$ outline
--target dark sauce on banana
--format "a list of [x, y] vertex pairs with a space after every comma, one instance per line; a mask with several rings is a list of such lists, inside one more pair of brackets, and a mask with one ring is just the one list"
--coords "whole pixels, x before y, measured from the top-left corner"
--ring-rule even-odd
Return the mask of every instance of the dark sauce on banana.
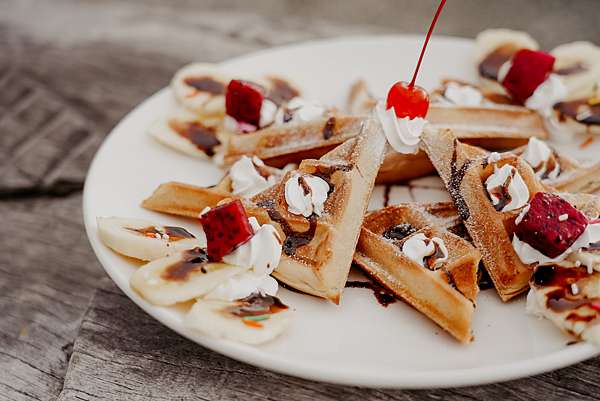
[[167, 267], [161, 275], [162, 279], [170, 281], [186, 281], [192, 273], [199, 271], [203, 273], [208, 273], [204, 266], [210, 261], [206, 250], [198, 247], [182, 252], [182, 259], [179, 261]]
[[225, 92], [225, 85], [221, 82], [215, 80], [209, 77], [189, 77], [184, 79], [184, 83], [189, 86], [192, 87], [198, 91], [211, 93], [215, 95], [224, 94]]
[[216, 136], [215, 128], [208, 127], [198, 122], [185, 122], [174, 120], [169, 121], [169, 127], [178, 134], [189, 141], [199, 149], [205, 152], [209, 156], [213, 156], [215, 153], [214, 148], [220, 144], [220, 142]]

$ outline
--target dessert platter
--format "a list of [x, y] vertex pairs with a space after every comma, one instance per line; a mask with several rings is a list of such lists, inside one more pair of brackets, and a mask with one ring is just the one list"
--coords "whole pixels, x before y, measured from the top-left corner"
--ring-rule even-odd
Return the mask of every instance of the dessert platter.
[[[442, 1], [425, 41], [417, 37], [380, 37], [322, 41], [271, 50], [220, 64], [193, 63], [178, 70], [169, 86], [143, 103], [116, 127], [97, 154], [85, 184], [84, 211], [87, 233], [98, 258], [118, 286], [150, 315], [191, 340], [239, 360], [300, 377], [355, 385], [397, 387], [437, 387], [487, 383], [530, 375], [561, 367], [597, 355], [600, 342], [600, 201], [600, 164], [596, 155], [600, 148], [600, 48], [588, 42], [573, 42], [545, 52], [527, 33], [500, 29], [482, 31], [475, 41], [436, 37], [427, 45], [443, 5]], [[421, 50], [410, 83], [398, 79], [408, 77]]]

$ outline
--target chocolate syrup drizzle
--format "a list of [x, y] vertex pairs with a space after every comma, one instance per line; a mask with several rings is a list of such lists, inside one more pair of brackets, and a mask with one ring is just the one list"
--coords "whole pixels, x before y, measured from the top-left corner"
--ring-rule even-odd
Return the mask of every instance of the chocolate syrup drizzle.
[[459, 169], [457, 165], [457, 155], [458, 139], [455, 139], [451, 163], [450, 165], [451, 171], [448, 187], [449, 192], [457, 208], [459, 215], [464, 222], [470, 218], [470, 211], [464, 198], [460, 192], [460, 188], [466, 172], [472, 161], [467, 159]]
[[162, 280], [175, 281], [186, 281], [193, 272], [200, 271], [203, 273], [207, 273], [205, 266], [209, 261], [208, 255], [205, 249], [198, 247], [182, 252], [182, 259], [167, 267], [161, 275]]
[[553, 72], [558, 75], [565, 76], [577, 74], [584, 72], [589, 70], [589, 69], [585, 64], [581, 63], [576, 63], [574, 64], [563, 68], [557, 69], [556, 68]]
[[242, 318], [246, 317], [277, 313], [288, 309], [288, 306], [283, 303], [280, 299], [274, 296], [264, 294], [254, 293], [245, 298], [238, 300], [233, 306], [227, 307], [225, 311], [235, 316]]
[[498, 204], [493, 205], [496, 211], [500, 211], [513, 200], [508, 189], [511, 183], [514, 178], [516, 172], [517, 171], [513, 169], [502, 185], [495, 187], [490, 190], [490, 196], [493, 195], [499, 199]]
[[179, 135], [188, 140], [198, 148], [203, 151], [209, 156], [213, 156], [215, 153], [214, 148], [221, 143], [216, 136], [215, 131], [213, 128], [205, 126], [198, 122], [183, 122], [175, 120], [171, 120], [168, 125]]
[[330, 139], [335, 133], [336, 119], [335, 117], [330, 117], [326, 122], [323, 128], [323, 138], [326, 140]]
[[407, 223], [404, 223], [396, 225], [390, 227], [383, 232], [382, 235], [384, 238], [394, 240], [401, 240], [409, 236], [417, 231], [417, 229], [411, 225]]
[[133, 231], [148, 237], [153, 237], [157, 234], [161, 236], [165, 233], [170, 241], [177, 241], [190, 238], [195, 238], [195, 236], [183, 228], [179, 227], [169, 226], [164, 226], [164, 231], [159, 230], [154, 226], [151, 226], [137, 229], [133, 228], [127, 228], [128, 230]]
[[189, 77], [184, 79], [184, 83], [189, 86], [199, 91], [206, 92], [216, 95], [225, 93], [225, 88], [224, 84], [209, 77]]
[[[590, 104], [588, 99], [580, 99], [569, 101], [557, 103], [554, 107], [559, 113], [559, 117], [563, 122], [567, 116], [583, 124], [590, 125], [600, 125], [600, 103], [592, 105]], [[581, 118], [583, 114], [586, 118]]]
[[283, 103], [288, 101], [300, 95], [300, 93], [286, 81], [278, 78], [271, 77], [270, 80], [272, 86], [267, 96], [268, 100], [269, 99], [279, 106]]
[[364, 288], [372, 290], [373, 293], [378, 303], [384, 307], [386, 307], [393, 303], [397, 302], [398, 298], [392, 293], [379, 284], [375, 282], [371, 281], [347, 281], [345, 287], [348, 288]]
[[486, 56], [481, 62], [478, 67], [479, 73], [482, 77], [490, 79], [496, 81], [498, 78], [498, 73], [500, 69], [503, 64], [511, 59], [517, 49], [512, 45], [504, 45], [497, 48]]

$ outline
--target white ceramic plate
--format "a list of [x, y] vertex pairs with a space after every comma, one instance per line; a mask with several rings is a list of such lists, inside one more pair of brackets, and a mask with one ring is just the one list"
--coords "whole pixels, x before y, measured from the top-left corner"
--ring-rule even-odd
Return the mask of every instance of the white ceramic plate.
[[[180, 334], [204, 346], [235, 359], [279, 372], [311, 379], [354, 385], [406, 388], [442, 387], [480, 384], [522, 377], [562, 367], [596, 355], [599, 351], [590, 344], [566, 345], [569, 340], [549, 323], [525, 315], [523, 298], [503, 305], [492, 289], [480, 293], [474, 321], [475, 342], [466, 346], [459, 344], [437, 326], [407, 305], [399, 302], [384, 308], [378, 304], [370, 291], [365, 289], [346, 289], [340, 306], [282, 289], [280, 293], [283, 300], [298, 311], [289, 331], [273, 342], [258, 348], [206, 337], [189, 330], [182, 325], [183, 309], [151, 306], [130, 289], [128, 279], [135, 267], [105, 247], [97, 237], [96, 216], [143, 217], [170, 224], [178, 223], [198, 234], [202, 230], [195, 222], [145, 211], [138, 204], [161, 183], [174, 180], [200, 185], [214, 184], [223, 173], [212, 165], [177, 153], [154, 142], [145, 131], [155, 118], [168, 112], [174, 102], [169, 90], [162, 90], [144, 102], [127, 116], [110, 134], [98, 152], [87, 177], [84, 196], [84, 212], [87, 234], [100, 261], [111, 278], [131, 299], [153, 317]], [[317, 99], [324, 103], [342, 106], [350, 83], [359, 76], [365, 78], [376, 95], [383, 96], [391, 83], [410, 78], [421, 44], [421, 38], [408, 36], [358, 38], [321, 41], [267, 50], [223, 63], [224, 70], [245, 75], [275, 72], [290, 76], [303, 87], [307, 97]], [[471, 60], [473, 41], [437, 36], [432, 40], [418, 81], [427, 88], [433, 88], [442, 77], [450, 77], [476, 81], [475, 69]], [[418, 180], [413, 190], [400, 187], [392, 190], [394, 200], [443, 200], [446, 194], [434, 188], [440, 183], [435, 179]], [[577, 146], [568, 145], [570, 152], [585, 156], [599, 150], [597, 142], [583, 152], [577, 152]], [[382, 190], [378, 189], [375, 196], [380, 198]]]

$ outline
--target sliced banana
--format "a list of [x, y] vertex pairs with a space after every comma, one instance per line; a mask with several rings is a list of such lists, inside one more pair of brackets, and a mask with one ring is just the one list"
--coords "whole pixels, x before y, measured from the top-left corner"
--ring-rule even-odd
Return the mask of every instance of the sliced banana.
[[525, 32], [507, 29], [490, 29], [483, 31], [477, 35], [476, 40], [475, 58], [477, 62], [481, 61], [492, 52], [503, 45], [510, 45], [518, 49], [525, 48], [535, 50], [539, 49], [539, 44], [529, 34]]
[[205, 116], [223, 116], [225, 113], [225, 95], [226, 88], [231, 78], [220, 71], [220, 67], [214, 64], [198, 63], [192, 63], [181, 68], [174, 76], [171, 83], [171, 87], [174, 93], [176, 98], [181, 105], [194, 113]]
[[183, 109], [179, 109], [171, 115], [166, 118], [162, 118], [156, 121], [149, 127], [148, 132], [152, 137], [162, 144], [187, 155], [203, 159], [210, 158], [219, 151], [221, 142], [220, 138], [220, 120], [213, 118], [200, 118]]
[[[185, 318], [185, 324], [189, 327], [214, 337], [227, 339], [253, 345], [265, 343], [277, 337], [289, 327], [292, 312], [275, 297], [254, 294], [244, 299], [232, 302], [220, 301], [198, 300]], [[261, 306], [256, 303], [265, 303], [264, 313], [260, 312]], [[265, 305], [274, 303], [280, 307], [272, 308]], [[275, 309], [276, 313], [272, 313]]]
[[130, 279], [130, 286], [149, 302], [155, 305], [170, 305], [191, 300], [203, 296], [228, 279], [243, 272], [245, 268], [222, 263], [210, 263], [204, 249], [200, 248], [195, 248], [166, 257], [155, 260], [143, 266], [134, 272]]
[[567, 87], [568, 91], [568, 99], [575, 99], [593, 96], [595, 93], [595, 87], [600, 80], [600, 47], [589, 42], [581, 41], [561, 45], [550, 51], [556, 58], [554, 68], [554, 72], [560, 76]]
[[506, 64], [515, 52], [521, 49], [525, 48], [537, 50], [539, 47], [536, 41], [530, 36], [524, 32], [505, 29], [492, 29], [481, 32], [476, 38], [475, 57], [479, 72], [480, 78], [480, 86], [484, 91], [493, 93], [506, 94], [506, 90], [498, 81], [498, 77], [502, 66]]
[[99, 217], [97, 220], [99, 235], [104, 244], [115, 251], [126, 256], [142, 260], [149, 261], [165, 257], [201, 245], [200, 241], [192, 234], [180, 227], [166, 226], [159, 225], [147, 220], [112, 217]]

